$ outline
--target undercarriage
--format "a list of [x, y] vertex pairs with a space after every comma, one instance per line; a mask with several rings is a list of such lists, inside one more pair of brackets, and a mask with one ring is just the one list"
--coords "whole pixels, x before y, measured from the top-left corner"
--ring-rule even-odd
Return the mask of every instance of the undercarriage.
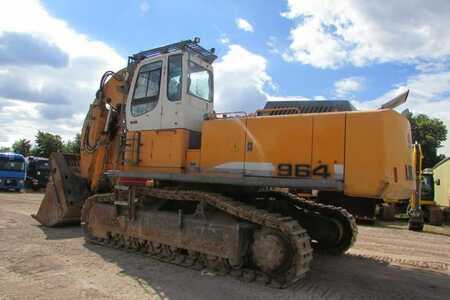
[[171, 188], [131, 188], [125, 192], [95, 195], [88, 198], [83, 208], [81, 221], [88, 241], [114, 247], [131, 249], [145, 253], [160, 260], [191, 268], [201, 269], [206, 268], [218, 274], [230, 274], [248, 281], [259, 281], [275, 287], [283, 288], [294, 284], [304, 277], [308, 270], [312, 257], [312, 246], [317, 250], [335, 254], [343, 253], [351, 246], [355, 239], [357, 231], [353, 217], [341, 209], [303, 200], [292, 194], [277, 191], [257, 192], [251, 198], [241, 199], [224, 194], [194, 190], [179, 190]]

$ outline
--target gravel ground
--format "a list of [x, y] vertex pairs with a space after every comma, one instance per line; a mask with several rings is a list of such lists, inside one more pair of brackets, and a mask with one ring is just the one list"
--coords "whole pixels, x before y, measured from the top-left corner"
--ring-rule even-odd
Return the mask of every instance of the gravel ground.
[[303, 282], [295, 288], [280, 290], [273, 289], [256, 284], [243, 283], [232, 278], [212, 275], [166, 264], [135, 254], [84, 243], [81, 227], [46, 228], [41, 226], [29, 215], [36, 212], [43, 194], [24, 194], [0, 193], [0, 299], [171, 299], [350, 299], [403, 299], [448, 299], [450, 292], [450, 227], [440, 228], [427, 226], [424, 233], [409, 232], [404, 223], [383, 223], [376, 226], [359, 226], [358, 242], [346, 255], [335, 257], [315, 255], [311, 271]]

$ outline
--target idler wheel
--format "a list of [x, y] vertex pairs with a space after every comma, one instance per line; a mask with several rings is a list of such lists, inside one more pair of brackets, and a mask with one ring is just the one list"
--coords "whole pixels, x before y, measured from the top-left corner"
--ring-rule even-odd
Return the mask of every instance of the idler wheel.
[[279, 273], [288, 269], [291, 263], [293, 254], [292, 248], [287, 237], [280, 232], [272, 229], [264, 229], [258, 230], [254, 233], [254, 241], [251, 247], [253, 260], [256, 266], [265, 273]]

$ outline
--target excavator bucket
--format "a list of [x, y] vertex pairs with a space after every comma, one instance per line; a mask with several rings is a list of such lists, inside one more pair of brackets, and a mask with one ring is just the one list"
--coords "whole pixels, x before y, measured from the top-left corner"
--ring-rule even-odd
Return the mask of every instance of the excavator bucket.
[[52, 153], [50, 158], [51, 172], [47, 186], [45, 195], [42, 201], [38, 213], [31, 216], [44, 226], [51, 227], [66, 224], [75, 224], [80, 222], [82, 204], [89, 195], [89, 188], [86, 180], [80, 176], [79, 156], [70, 154]]

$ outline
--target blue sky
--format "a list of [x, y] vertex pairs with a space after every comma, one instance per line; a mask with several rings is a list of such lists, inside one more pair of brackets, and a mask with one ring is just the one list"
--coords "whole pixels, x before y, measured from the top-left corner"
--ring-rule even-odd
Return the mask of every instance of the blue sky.
[[[295, 22], [282, 17], [282, 13], [288, 10], [287, 2], [275, 0], [261, 2], [257, 0], [235, 1], [200, 0], [186, 1], [142, 1], [138, 0], [128, 1], [88, 1], [52, 0], [46, 0], [42, 2], [52, 15], [68, 22], [78, 31], [88, 34], [92, 38], [106, 42], [125, 57], [140, 50], [151, 48], [196, 36], [200, 37], [204, 46], [215, 47], [219, 56], [223, 55], [228, 51], [227, 46], [220, 42], [220, 38], [227, 36], [231, 43], [238, 44], [252, 52], [262, 55], [268, 60], [267, 71], [279, 89], [273, 93], [280, 95], [299, 95], [312, 98], [319, 95], [332, 99], [339, 98], [333, 91], [333, 83], [344, 77], [366, 77], [365, 85], [369, 87], [346, 96], [362, 100], [369, 100], [380, 96], [393, 86], [416, 72], [413, 66], [395, 63], [372, 64], [364, 67], [344, 66], [336, 70], [320, 69], [298, 63], [287, 63], [280, 55], [271, 52], [267, 44], [272, 39], [280, 51], [289, 47], [289, 34]], [[236, 21], [239, 17], [246, 20], [254, 27], [254, 32], [246, 32], [236, 26]], [[148, 10], [142, 8], [147, 6], [142, 3], [148, 3]]]
[[[400, 0], [387, 3], [358, 0], [304, 0], [178, 1], [148, 0], [116, 1], [23, 0], [5, 2], [0, 13], [0, 145], [8, 145], [20, 137], [33, 138], [38, 129], [55, 132], [67, 140], [78, 132], [101, 75], [105, 70], [123, 68], [127, 56], [139, 51], [198, 36], [205, 47], [215, 47], [219, 58], [214, 65], [216, 76], [216, 110], [253, 110], [263, 107], [266, 100], [306, 99], [350, 99], [359, 109], [373, 109], [408, 88], [412, 91], [408, 103], [400, 108], [439, 117], [450, 126], [450, 2], [443, 0], [428, 1], [412, 0]], [[440, 151], [450, 155], [449, 143]]]

